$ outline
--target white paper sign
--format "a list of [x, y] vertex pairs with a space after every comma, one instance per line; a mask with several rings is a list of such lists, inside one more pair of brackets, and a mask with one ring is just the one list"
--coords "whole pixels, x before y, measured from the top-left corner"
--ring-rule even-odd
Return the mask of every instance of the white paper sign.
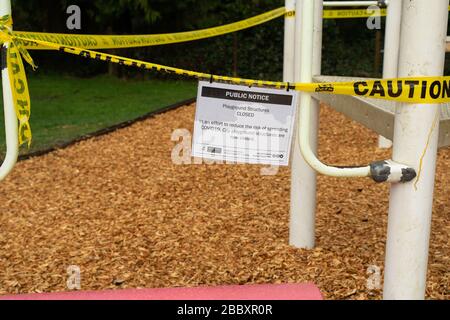
[[220, 160], [231, 163], [267, 164], [271, 165], [288, 166], [289, 160], [297, 100], [297, 92], [293, 91], [259, 88], [255, 88], [217, 83], [199, 82], [192, 152], [192, 156], [207, 159]]

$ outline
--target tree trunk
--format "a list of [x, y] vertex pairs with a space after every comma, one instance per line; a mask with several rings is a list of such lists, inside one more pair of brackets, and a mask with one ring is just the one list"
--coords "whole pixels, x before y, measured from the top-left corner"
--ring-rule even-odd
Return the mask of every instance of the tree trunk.
[[234, 33], [233, 34], [233, 76], [236, 77], [238, 76], [238, 37], [236, 32]]
[[374, 68], [374, 75], [375, 77], [379, 77], [381, 74], [381, 61], [382, 39], [382, 35], [380, 30], [377, 30], [376, 33], [375, 51]]
[[[108, 75], [118, 77], [122, 76], [121, 75], [120, 69], [118, 64], [109, 62], [108, 65]], [[118, 53], [116, 49], [111, 49], [106, 51], [110, 54], [117, 55]], [[107, 30], [107, 34], [112, 35], [113, 35], [113, 30], [111, 26], [108, 26]]]

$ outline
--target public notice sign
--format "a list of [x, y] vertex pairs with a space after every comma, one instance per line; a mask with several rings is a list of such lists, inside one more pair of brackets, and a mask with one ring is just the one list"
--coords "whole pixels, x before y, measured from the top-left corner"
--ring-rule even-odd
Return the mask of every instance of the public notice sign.
[[192, 151], [192, 155], [195, 157], [233, 163], [263, 164], [285, 166], [289, 165], [289, 159], [295, 119], [297, 100], [297, 92], [293, 91], [259, 88], [254, 88], [225, 84], [204, 82], [199, 82]]

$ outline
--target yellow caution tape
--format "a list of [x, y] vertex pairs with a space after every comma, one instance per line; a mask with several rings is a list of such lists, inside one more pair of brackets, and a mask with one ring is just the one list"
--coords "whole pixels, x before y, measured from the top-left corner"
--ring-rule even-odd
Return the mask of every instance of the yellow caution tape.
[[31, 111], [30, 99], [27, 80], [24, 66], [22, 61], [22, 57], [35, 69], [37, 69], [31, 57], [24, 48], [13, 40], [13, 36], [11, 31], [12, 25], [12, 19], [8, 16], [4, 16], [0, 18], [0, 39], [2, 43], [6, 43], [6, 47], [2, 46], [2, 54], [6, 60], [6, 64], [3, 62], [2, 68], [7, 67], [8, 69], [10, 85], [12, 91], [13, 101], [19, 124], [19, 145], [26, 143], [30, 146], [32, 138], [31, 128], [29, 122]]
[[[345, 10], [341, 9], [337, 10], [323, 10], [323, 19], [337, 19], [360, 18], [379, 17], [383, 17], [387, 16], [387, 8], [376, 10], [378, 9], [353, 9]], [[296, 14], [295, 10], [285, 12], [285, 18], [295, 18]]]
[[[380, 80], [363, 80], [351, 82], [315, 83], [291, 83], [248, 79], [222, 76], [176, 68], [129, 58], [103, 53], [81, 48], [64, 46], [58, 44], [37, 40], [29, 40], [35, 41], [40, 45], [44, 46], [67, 53], [90, 59], [115, 63], [122, 65], [175, 74], [205, 80], [251, 86], [267, 87], [290, 90], [291, 89], [300, 91], [320, 93], [347, 95], [396, 101], [410, 103], [429, 103], [433, 104], [450, 102], [450, 77], [430, 77], [404, 78]], [[28, 39], [18, 38], [22, 40]]]
[[[348, 95], [389, 100], [410, 103], [445, 103], [450, 102], [450, 77], [426, 77], [380, 80], [364, 80], [352, 82], [316, 83], [291, 83], [246, 79], [215, 75], [171, 67], [143, 61], [94, 51], [85, 48], [32, 38], [12, 32], [12, 19], [8, 16], [0, 17], [0, 42], [7, 45], [2, 48], [6, 51], [6, 65], [8, 69], [15, 107], [19, 124], [19, 144], [31, 143], [32, 136], [29, 122], [31, 106], [26, 76], [22, 58], [35, 69], [35, 64], [25, 48], [47, 48], [87, 58], [150, 70], [175, 74], [206, 80], [250, 86], [268, 87], [281, 89], [320, 93]], [[127, 45], [140, 46], [150, 44], [138, 39], [129, 38], [124, 43], [118, 44], [113, 42], [101, 44], [84, 44], [85, 46], [106, 48], [103, 45]], [[286, 13], [284, 7], [271, 12], [271, 17], [267, 14], [259, 16], [260, 23], [273, 19]], [[200, 31], [195, 31], [191, 38], [206, 37], [206, 32], [201, 35]], [[168, 43], [180, 42], [181, 38], [167, 38]], [[218, 28], [222, 33], [216, 34], [224, 34], [227, 30]], [[241, 24], [240, 29], [245, 27]], [[233, 28], [238, 28], [236, 24]]]
[[[14, 31], [13, 34], [19, 37], [56, 43], [66, 46], [70, 46], [89, 49], [104, 49], [125, 48], [153, 46], [178, 43], [203, 39], [222, 35], [250, 28], [270, 21], [283, 16], [286, 18], [295, 18], [296, 13], [295, 10], [287, 11], [282, 7], [263, 14], [237, 22], [217, 27], [194, 31], [166, 34], [140, 35], [90, 35], [36, 32]], [[375, 10], [362, 9], [338, 10], [324, 10], [324, 19], [364, 18], [381, 16], [383, 17], [387, 15], [387, 9], [384, 8], [379, 11]], [[32, 41], [20, 40], [20, 45], [27, 49], [44, 50], [49, 49]]]
[[295, 10], [290, 10], [292, 11], [286, 11], [285, 14], [285, 18], [295, 18], [296, 12]]
[[26, 143], [30, 146], [32, 138], [31, 128], [29, 122], [31, 111], [30, 99], [26, 75], [23, 63], [21, 57], [20, 49], [11, 41], [7, 50], [7, 64], [15, 109], [19, 123], [19, 145]]
[[337, 10], [324, 10], [324, 16], [323, 14], [324, 19], [339, 19], [358, 18], [381, 17], [385, 17], [387, 14], [387, 9], [383, 9], [377, 10], [367, 9]]
[[[66, 46], [70, 46], [89, 49], [103, 49], [124, 48], [153, 46], [185, 42], [209, 38], [247, 29], [270, 21], [283, 16], [287, 18], [295, 18], [295, 10], [289, 11], [282, 7], [251, 18], [222, 26], [187, 32], [164, 34], [142, 35], [90, 35], [36, 32], [14, 31], [13, 34], [21, 38], [25, 38], [50, 42]], [[377, 16], [377, 13], [371, 13], [366, 10], [324, 10], [324, 19], [354, 18], [359, 18]], [[49, 48], [39, 45], [35, 42], [21, 40], [20, 45], [27, 49], [38, 50], [45, 50]], [[381, 9], [381, 16], [386, 16], [386, 9]]]
[[[92, 49], [101, 49], [124, 48], [153, 46], [178, 43], [208, 38], [214, 37], [246, 29], [262, 24], [283, 16], [286, 12], [284, 7], [282, 7], [254, 17], [237, 22], [217, 27], [194, 31], [166, 34], [140, 35], [122, 35], [124, 36], [66, 34], [15, 31], [12, 33], [17, 37], [56, 43], [61, 45]], [[41, 45], [36, 42], [24, 40], [20, 40], [20, 44], [27, 49], [49, 49]]]

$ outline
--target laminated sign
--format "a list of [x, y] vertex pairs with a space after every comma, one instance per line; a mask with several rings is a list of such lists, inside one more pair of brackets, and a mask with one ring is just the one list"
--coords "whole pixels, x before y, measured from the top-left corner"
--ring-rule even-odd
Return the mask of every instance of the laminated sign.
[[297, 101], [297, 92], [284, 90], [256, 88], [201, 81], [199, 83], [192, 152], [193, 157], [216, 160], [231, 163], [265, 164], [285, 166], [289, 165], [289, 160]]

